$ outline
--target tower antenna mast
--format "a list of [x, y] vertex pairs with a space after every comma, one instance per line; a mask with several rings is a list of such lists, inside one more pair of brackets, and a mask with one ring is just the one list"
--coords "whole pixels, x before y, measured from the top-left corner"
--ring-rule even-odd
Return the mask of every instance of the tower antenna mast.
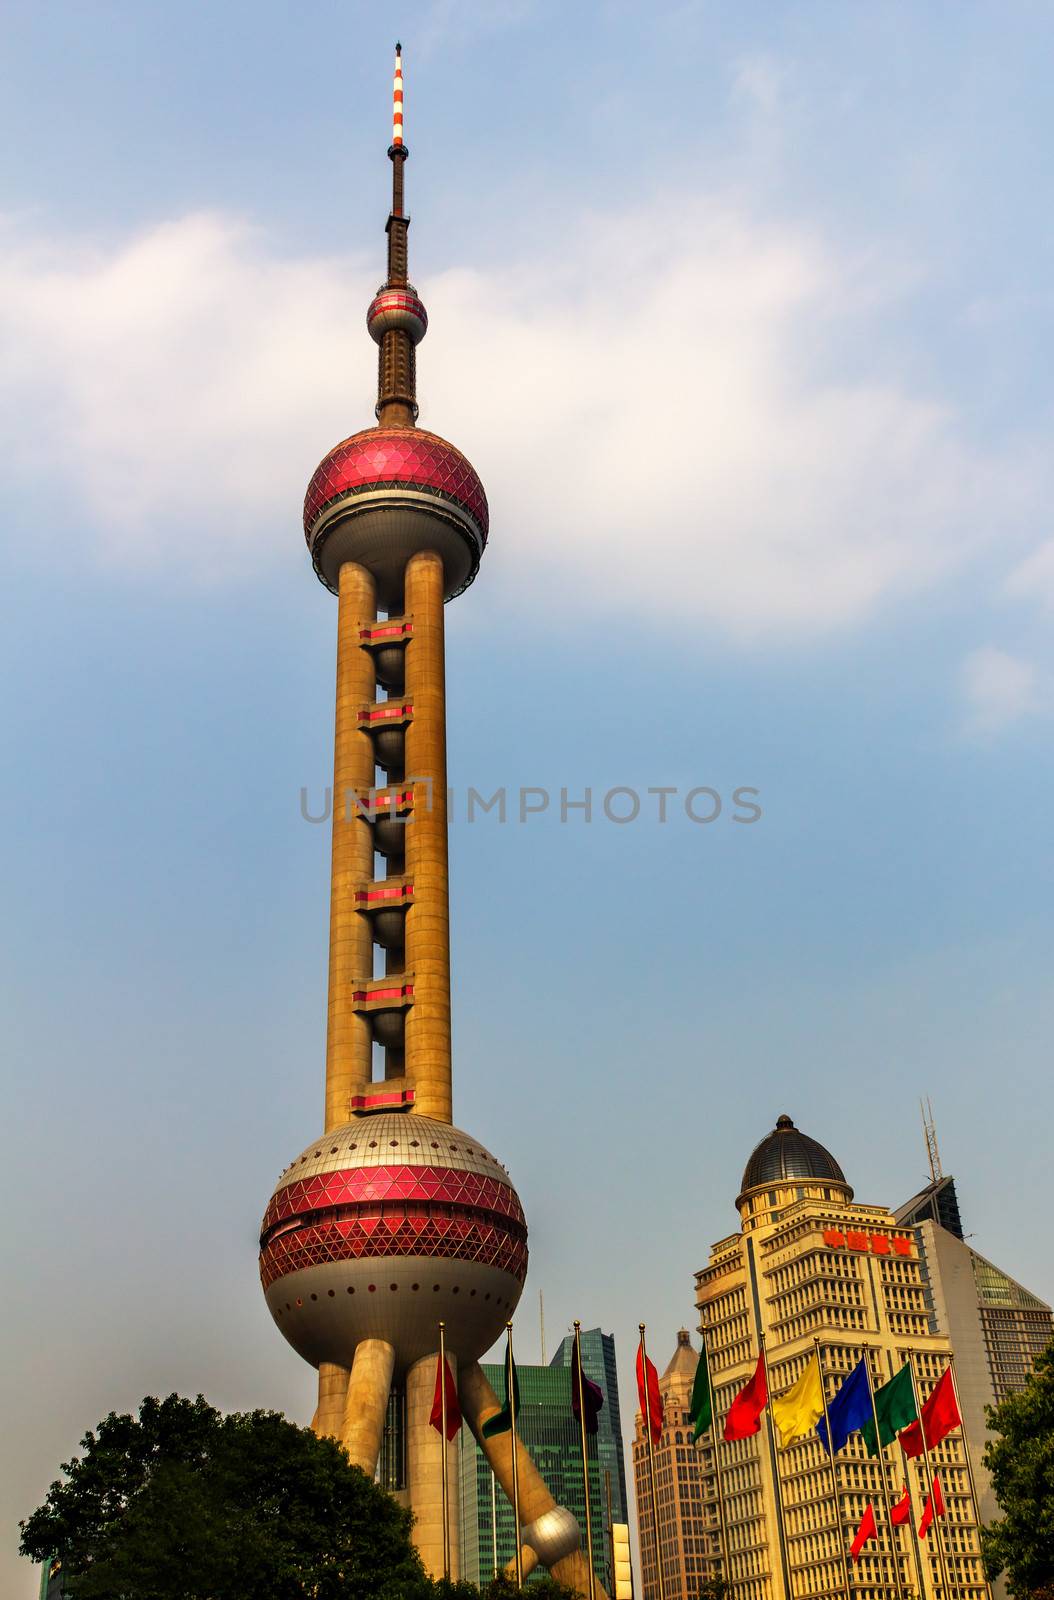
[[932, 1182], [936, 1184], [944, 1178], [931, 1102], [928, 1097], [923, 1101], [920, 1097], [920, 1110], [922, 1114], [923, 1125]]

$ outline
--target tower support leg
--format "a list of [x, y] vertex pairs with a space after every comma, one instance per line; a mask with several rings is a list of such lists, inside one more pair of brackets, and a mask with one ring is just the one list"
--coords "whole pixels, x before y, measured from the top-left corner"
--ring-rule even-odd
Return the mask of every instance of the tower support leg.
[[[458, 1514], [458, 1439], [448, 1445], [430, 1422], [439, 1357], [438, 1351], [415, 1363], [408, 1371], [406, 1383], [406, 1423], [410, 1503], [415, 1519], [413, 1538], [427, 1570], [435, 1577], [443, 1577], [444, 1568], [443, 1500], [442, 1473], [445, 1467], [447, 1482], [447, 1500], [451, 1578], [457, 1578], [459, 1571]], [[456, 1359], [448, 1349], [447, 1361], [456, 1379], [457, 1373]]]
[[323, 1362], [318, 1367], [318, 1406], [312, 1424], [313, 1431], [321, 1437], [341, 1438], [349, 1376], [349, 1369], [341, 1365]]
[[[484, 1423], [501, 1409], [500, 1403], [477, 1362], [462, 1367], [459, 1383], [459, 1396], [464, 1416], [508, 1500], [512, 1504], [512, 1436], [508, 1431], [486, 1439], [481, 1432]], [[527, 1527], [558, 1507], [521, 1440], [517, 1447], [518, 1496], [522, 1523]], [[559, 1581], [583, 1595], [590, 1591], [587, 1559], [579, 1548], [553, 1560], [550, 1570]], [[528, 1544], [525, 1548], [525, 1572], [538, 1563], [538, 1553]], [[598, 1579], [594, 1587], [597, 1600], [609, 1600]]]
[[350, 1461], [372, 1477], [377, 1465], [394, 1365], [394, 1349], [388, 1342], [377, 1339], [361, 1340], [356, 1348], [347, 1387], [341, 1438]]

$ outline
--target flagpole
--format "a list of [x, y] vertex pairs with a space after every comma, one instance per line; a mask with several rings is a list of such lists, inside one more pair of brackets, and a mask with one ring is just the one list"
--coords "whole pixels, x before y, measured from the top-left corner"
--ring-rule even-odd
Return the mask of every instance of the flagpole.
[[445, 1323], [441, 1320], [438, 1325], [439, 1329], [439, 1345], [441, 1376], [441, 1458], [444, 1578], [449, 1581], [450, 1573], [450, 1539], [447, 1460], [447, 1374], [445, 1346]]
[[705, 1326], [700, 1323], [700, 1332], [703, 1349], [703, 1358], [706, 1364], [710, 1409], [710, 1431], [713, 1451], [718, 1505], [720, 1538], [722, 1557], [722, 1580], [731, 1588], [731, 1579], [722, 1475], [719, 1457], [719, 1434], [712, 1374]]
[[886, 1524], [889, 1536], [891, 1556], [898, 1600], [904, 1600], [903, 1583], [900, 1562], [901, 1549], [893, 1523], [890, 1503], [881, 1435], [875, 1400], [875, 1393], [867, 1351], [865, 1346], [865, 1365], [867, 1374], [873, 1424], [874, 1428], [881, 1498], [885, 1511]]
[[[904, 1484], [909, 1500], [909, 1523], [916, 1575], [918, 1580], [920, 1600], [925, 1600], [925, 1583], [920, 1542], [910, 1492], [910, 1473], [906, 1465], [907, 1459], [903, 1452], [903, 1444], [898, 1434], [898, 1443], [901, 1443], [902, 1461], [904, 1468]], [[892, 1351], [886, 1353], [891, 1380], [894, 1375], [894, 1363]], [[916, 1397], [916, 1413], [918, 1413], [917, 1396]]]
[[763, 1333], [759, 1333], [759, 1349], [764, 1365], [766, 1400], [766, 1409], [769, 1432], [770, 1462], [773, 1473], [777, 1518], [777, 1529], [780, 1549], [784, 1591], [787, 1600], [791, 1600], [792, 1595], [789, 1556], [786, 1541], [785, 1522], [782, 1489], [779, 1468], [778, 1451], [776, 1447], [776, 1431], [771, 1408], [772, 1395], [765, 1349], [765, 1338]]
[[910, 1492], [910, 1473], [906, 1465], [907, 1459], [903, 1454], [902, 1446], [902, 1458], [904, 1463], [905, 1481], [905, 1486], [909, 1499], [909, 1522], [911, 1531], [916, 1573], [919, 1585], [920, 1600], [925, 1600], [925, 1583], [920, 1542]]
[[506, 1380], [507, 1401], [509, 1406], [511, 1427], [513, 1501], [516, 1582], [519, 1589], [523, 1587], [523, 1569], [519, 1505], [518, 1461], [518, 1433], [517, 1429], [515, 1372], [513, 1353], [513, 1325], [511, 1319], [507, 1324]]
[[497, 1519], [496, 1476], [492, 1468], [491, 1473], [491, 1506], [492, 1528], [492, 1574], [495, 1579], [498, 1575]]
[[580, 1333], [580, 1320], [574, 1320], [575, 1381], [577, 1385], [585, 1510], [586, 1536], [588, 1560], [588, 1600], [595, 1600], [596, 1588], [594, 1567], [590, 1491], [588, 1468], [586, 1411], [581, 1356]]
[[[926, 1429], [913, 1361], [909, 1350], [908, 1355], [908, 1363], [911, 1369], [913, 1389], [919, 1420], [920, 1431], [929, 1497], [934, 1498], [933, 1477], [926, 1437]], [[934, 1504], [934, 1514], [931, 1519], [931, 1528], [937, 1549], [939, 1566], [946, 1600], [951, 1592], [941, 1530], [938, 1525], [940, 1520], [936, 1515], [936, 1508]]]
[[652, 1515], [659, 1600], [665, 1600], [665, 1589], [660, 1541], [656, 1475], [651, 1424], [650, 1396], [648, 1380], [648, 1365], [645, 1336], [645, 1325], [642, 1321], [639, 1326], [641, 1363], [644, 1393], [643, 1417], [648, 1448], [652, 1509]]
[[[949, 1350], [949, 1363], [948, 1370], [950, 1375], [964, 1448], [968, 1479], [977, 1525], [979, 1532], [981, 1524], [980, 1510], [971, 1460], [970, 1450], [963, 1409], [960, 1399], [954, 1368], [954, 1352]], [[988, 1598], [992, 1600], [992, 1589], [988, 1578], [984, 1577], [983, 1582]], [[983, 1555], [982, 1557], [982, 1571], [984, 1570]]]
[[605, 1469], [605, 1482], [609, 1552], [609, 1558], [608, 1580], [610, 1585], [614, 1590], [615, 1582], [615, 1567], [611, 1481], [611, 1474], [609, 1469]]
[[832, 1503], [834, 1508], [836, 1533], [841, 1560], [846, 1600], [851, 1600], [850, 1575], [842, 1515], [837, 1473], [837, 1467], [829, 1418], [823, 1366], [822, 1347], [818, 1336], [814, 1336], [814, 1343], [817, 1361], [820, 1373], [820, 1384], [827, 1438], [832, 1490]]

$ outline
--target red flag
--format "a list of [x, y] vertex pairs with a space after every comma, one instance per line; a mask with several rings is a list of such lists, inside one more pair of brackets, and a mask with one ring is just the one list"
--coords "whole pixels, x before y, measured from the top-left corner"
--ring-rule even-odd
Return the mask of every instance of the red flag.
[[919, 1526], [919, 1537], [926, 1538], [934, 1516], [943, 1517], [945, 1513], [945, 1506], [938, 1476], [934, 1474], [932, 1485], [932, 1494], [927, 1500]]
[[906, 1456], [913, 1458], [923, 1455], [923, 1427], [925, 1427], [925, 1445], [927, 1450], [933, 1450], [948, 1434], [961, 1425], [961, 1419], [956, 1402], [954, 1385], [950, 1367], [945, 1371], [922, 1408], [920, 1420], [913, 1423], [898, 1436]]
[[850, 1553], [853, 1560], [857, 1560], [865, 1544], [870, 1540], [877, 1540], [877, 1527], [873, 1505], [869, 1501], [850, 1549]]
[[910, 1493], [907, 1485], [905, 1483], [901, 1500], [890, 1506], [890, 1517], [893, 1526], [901, 1526], [910, 1525], [911, 1519], [911, 1506]]
[[725, 1422], [723, 1438], [728, 1442], [750, 1437], [760, 1430], [760, 1418], [768, 1399], [764, 1354], [760, 1351], [754, 1374], [732, 1403]]
[[446, 1391], [446, 1436], [448, 1443], [455, 1438], [462, 1422], [456, 1385], [450, 1368], [441, 1358], [437, 1358], [436, 1380], [433, 1404], [429, 1419], [431, 1424], [438, 1432], [442, 1433], [443, 1394], [442, 1387], [444, 1370]]
[[659, 1389], [657, 1371], [651, 1359], [647, 1357], [647, 1395], [645, 1391], [644, 1360], [642, 1349], [638, 1346], [636, 1365], [636, 1374], [639, 1400], [642, 1416], [648, 1419], [653, 1446], [659, 1442], [664, 1422], [663, 1403]]

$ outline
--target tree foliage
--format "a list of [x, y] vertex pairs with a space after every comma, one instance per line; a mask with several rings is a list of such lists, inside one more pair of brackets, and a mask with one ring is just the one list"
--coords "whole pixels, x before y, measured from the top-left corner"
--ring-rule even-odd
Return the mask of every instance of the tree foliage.
[[[267, 1411], [222, 1416], [200, 1397], [192, 1401], [173, 1395], [164, 1400], [145, 1398], [137, 1416], [111, 1414], [81, 1440], [82, 1454], [61, 1467], [66, 1480], [53, 1483], [42, 1505], [21, 1526], [21, 1552], [38, 1563], [58, 1555], [70, 1600], [292, 1600], [480, 1600], [513, 1600], [522, 1592], [503, 1578], [486, 1587], [430, 1580], [411, 1542], [412, 1516], [347, 1459], [342, 1447]], [[524, 1591], [533, 1600], [574, 1600], [572, 1592], [548, 1578]]]
[[271, 1600], [405, 1600], [426, 1579], [410, 1540], [411, 1516], [348, 1460], [340, 1446], [267, 1411], [222, 1416], [200, 1397], [193, 1401], [174, 1396], [144, 1400], [137, 1416], [111, 1414], [81, 1441], [82, 1454], [62, 1466], [67, 1479], [53, 1483], [43, 1504], [22, 1525], [21, 1553], [39, 1561], [59, 1554], [68, 1591], [74, 1600], [253, 1600], [264, 1594]]
[[1023, 1390], [987, 1411], [989, 1428], [1000, 1437], [988, 1442], [984, 1458], [1003, 1517], [982, 1530], [983, 1549], [990, 1578], [1005, 1573], [1009, 1592], [1018, 1597], [1037, 1597], [1054, 1586], [1054, 1343], [1040, 1357]]

